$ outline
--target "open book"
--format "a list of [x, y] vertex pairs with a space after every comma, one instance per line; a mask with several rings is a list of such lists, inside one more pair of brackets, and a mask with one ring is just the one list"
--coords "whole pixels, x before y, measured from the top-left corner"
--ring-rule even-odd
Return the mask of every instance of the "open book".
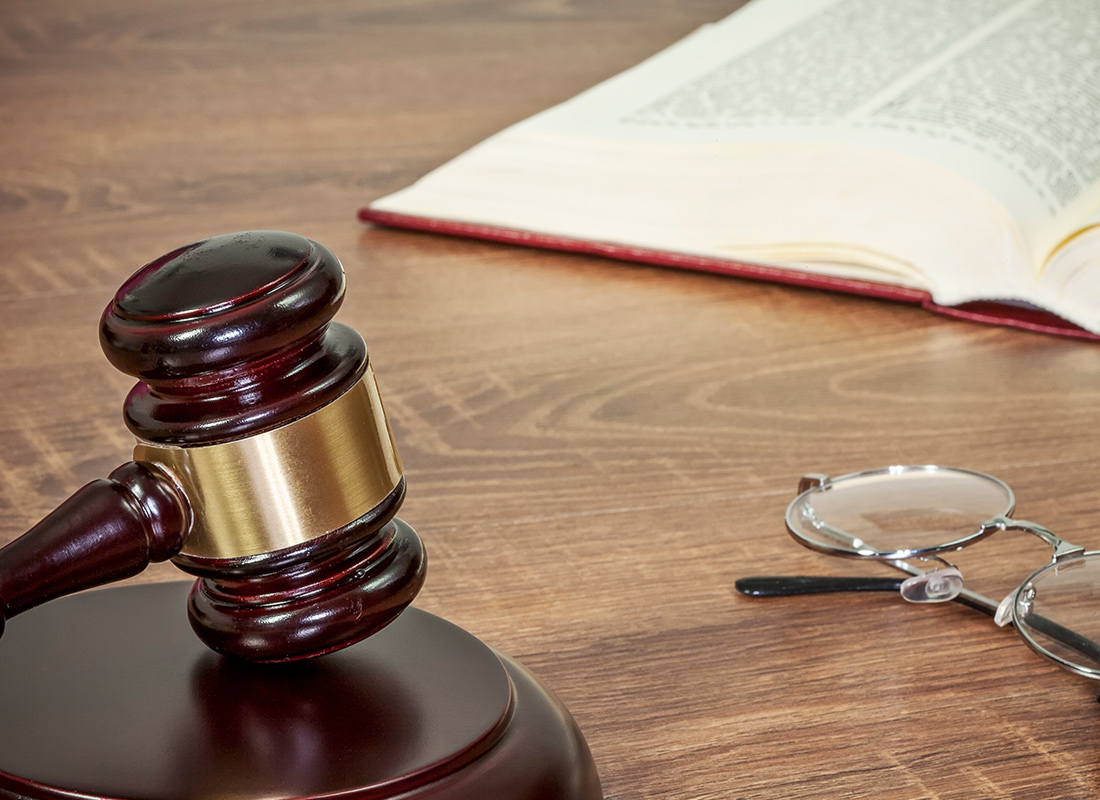
[[593, 89], [501, 132], [416, 182], [360, 211], [360, 218], [378, 223], [606, 255], [624, 259], [803, 284], [915, 302], [958, 316], [1092, 338], [1100, 335], [1100, 5], [1096, 0], [928, 0], [904, 4], [871, 0], [753, 0], [746, 7]]

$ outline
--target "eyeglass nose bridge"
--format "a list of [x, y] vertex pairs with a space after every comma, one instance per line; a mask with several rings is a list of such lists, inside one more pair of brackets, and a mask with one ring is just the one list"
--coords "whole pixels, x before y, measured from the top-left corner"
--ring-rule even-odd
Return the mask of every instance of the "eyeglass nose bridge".
[[1005, 515], [1000, 515], [983, 524], [983, 529], [987, 529], [991, 532], [996, 531], [1020, 530], [1031, 534], [1041, 539], [1053, 549], [1052, 561], [1057, 562], [1069, 557], [1080, 556], [1084, 551], [1083, 547], [1067, 543], [1047, 528], [1032, 522], [1021, 520], [1015, 520]]

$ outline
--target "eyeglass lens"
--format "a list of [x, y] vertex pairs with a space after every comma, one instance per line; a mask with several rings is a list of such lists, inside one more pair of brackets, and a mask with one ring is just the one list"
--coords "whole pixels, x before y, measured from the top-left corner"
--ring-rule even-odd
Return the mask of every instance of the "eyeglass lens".
[[1040, 652], [1083, 674], [1100, 677], [1100, 603], [1100, 553], [1091, 552], [1047, 565], [1028, 578], [1017, 592], [1015, 622], [1017, 629], [1028, 644]]
[[930, 467], [907, 467], [878, 470], [837, 478], [823, 488], [804, 493], [788, 508], [787, 523], [791, 533], [816, 549], [852, 554], [885, 554], [900, 551], [935, 551], [974, 537], [991, 518], [1011, 512], [1014, 500], [1011, 490], [1000, 481], [985, 474], [950, 468]]

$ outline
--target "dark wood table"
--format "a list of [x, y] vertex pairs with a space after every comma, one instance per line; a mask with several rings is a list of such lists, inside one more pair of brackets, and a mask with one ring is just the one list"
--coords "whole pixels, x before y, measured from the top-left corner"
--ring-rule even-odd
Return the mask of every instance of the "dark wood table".
[[[429, 579], [415, 605], [448, 618], [527, 665], [562, 696], [588, 737], [609, 798], [1091, 798], [1100, 796], [1096, 687], [1035, 657], [1009, 630], [962, 606], [915, 607], [887, 595], [751, 600], [734, 593], [735, 578], [757, 573], [890, 574], [886, 568], [835, 561], [802, 549], [785, 534], [781, 518], [803, 472], [844, 472], [894, 463], [946, 463], [995, 473], [1016, 488], [1020, 512], [1079, 544], [1100, 547], [1100, 348], [1095, 344], [951, 321], [902, 305], [750, 282], [368, 227], [355, 222], [357, 207], [396, 189], [508, 124], [567, 98], [731, 11], [738, 2], [479, 2], [471, 0], [248, 1], [4, 0], [0, 16], [0, 543], [13, 539], [78, 487], [129, 458], [132, 441], [119, 416], [131, 380], [107, 364], [97, 344], [98, 316], [122, 280], [143, 263], [187, 242], [236, 229], [285, 228], [324, 242], [343, 260], [348, 297], [339, 317], [366, 337], [407, 471], [410, 493], [400, 516], [415, 525], [430, 549]], [[998, 599], [1046, 558], [1041, 545], [1006, 534], [959, 556], [972, 587]], [[182, 576], [163, 564], [138, 579], [158, 582]]]

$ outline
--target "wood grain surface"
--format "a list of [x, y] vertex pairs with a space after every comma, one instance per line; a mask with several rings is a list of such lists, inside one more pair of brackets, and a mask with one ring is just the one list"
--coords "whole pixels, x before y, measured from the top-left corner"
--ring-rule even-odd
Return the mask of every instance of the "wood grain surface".
[[[410, 493], [401, 514], [428, 544], [430, 577], [415, 604], [457, 623], [534, 670], [566, 701], [587, 736], [611, 798], [1094, 798], [1100, 795], [1096, 687], [1048, 664], [987, 618], [960, 606], [914, 607], [888, 595], [752, 600], [734, 594], [735, 578], [760, 573], [890, 574], [885, 568], [834, 561], [801, 549], [783, 532], [782, 515], [804, 471], [836, 474], [894, 463], [944, 463], [992, 472], [1016, 488], [1021, 516], [1043, 523], [1073, 542], [1100, 548], [1100, 346], [952, 321], [900, 304], [362, 226], [353, 217], [358, 206], [397, 189], [504, 126], [574, 94], [733, 10], [738, 0], [316, 0], [157, 0], [3, 0], [0, 17], [0, 543], [21, 533], [78, 487], [128, 459], [133, 440], [120, 421], [129, 380], [109, 367], [96, 341], [99, 315], [124, 277], [163, 252], [208, 235], [252, 228], [287, 229], [322, 241], [344, 261], [349, 296], [338, 318], [365, 335], [407, 471]], [[958, 558], [974, 589], [999, 598], [1047, 557], [1041, 546], [1007, 535], [983, 543]], [[181, 576], [163, 564], [138, 579], [157, 582]]]

